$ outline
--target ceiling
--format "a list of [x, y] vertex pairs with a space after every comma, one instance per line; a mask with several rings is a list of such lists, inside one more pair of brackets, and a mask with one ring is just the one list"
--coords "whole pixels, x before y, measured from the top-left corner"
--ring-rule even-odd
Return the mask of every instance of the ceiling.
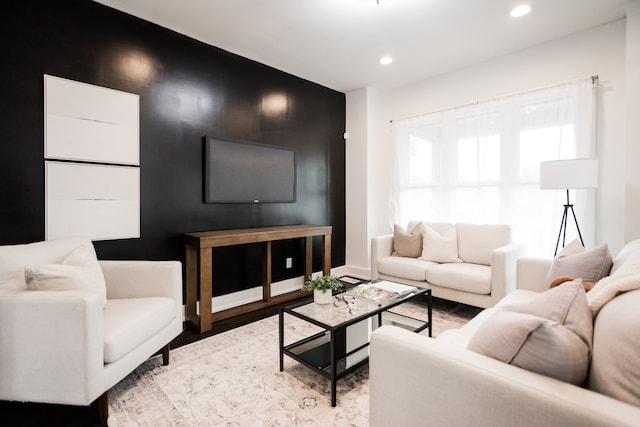
[[[364, 87], [387, 88], [404, 85], [458, 69], [619, 19], [625, 16], [626, 0], [391, 0], [246, 0], [96, 0], [100, 3], [147, 20], [217, 47], [339, 91], [346, 92]], [[519, 3], [528, 3], [532, 8], [531, 13], [521, 18], [512, 18], [508, 12]], [[381, 56], [393, 56], [394, 63], [384, 66], [378, 63]]]

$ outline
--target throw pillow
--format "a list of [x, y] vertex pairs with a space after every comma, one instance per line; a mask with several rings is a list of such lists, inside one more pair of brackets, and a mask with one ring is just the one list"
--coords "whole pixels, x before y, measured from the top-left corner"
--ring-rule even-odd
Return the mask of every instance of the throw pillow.
[[586, 378], [589, 365], [590, 349], [580, 338], [569, 329], [556, 322], [529, 314], [504, 311], [498, 311], [489, 317], [471, 339], [468, 345], [468, 349], [503, 362], [534, 372], [576, 385], [582, 384]]
[[452, 225], [441, 234], [427, 224], [423, 224], [422, 229], [422, 252], [419, 259], [440, 263], [444, 263], [463, 262], [458, 256], [457, 236], [455, 227]]
[[567, 276], [577, 278], [581, 278], [583, 281], [595, 283], [602, 278], [608, 276], [613, 264], [610, 253], [606, 244], [589, 249], [585, 249], [577, 239], [568, 244], [555, 258], [549, 271], [546, 281], [548, 286], [555, 278], [562, 276]]
[[501, 307], [481, 325], [469, 342], [468, 349], [535, 372], [575, 384], [580, 384], [585, 380], [588, 370], [592, 343], [593, 323], [585, 292], [580, 279], [561, 284], [522, 303], [507, 304]]
[[556, 322], [570, 329], [586, 343], [591, 350], [592, 344], [593, 321], [586, 294], [580, 278], [569, 282], [565, 282], [560, 285], [534, 296], [523, 302], [503, 305], [499, 308], [502, 310], [533, 315]]
[[105, 280], [93, 248], [83, 244], [74, 249], [57, 264], [44, 264], [37, 267], [25, 267], [25, 280], [27, 284], [27, 289], [32, 290], [85, 290], [97, 292], [101, 294], [103, 301], [103, 308], [107, 304]]
[[409, 232], [399, 225], [394, 225], [394, 230], [393, 243], [394, 251], [392, 255], [416, 258], [420, 256], [422, 249], [422, 227], [419, 221]]

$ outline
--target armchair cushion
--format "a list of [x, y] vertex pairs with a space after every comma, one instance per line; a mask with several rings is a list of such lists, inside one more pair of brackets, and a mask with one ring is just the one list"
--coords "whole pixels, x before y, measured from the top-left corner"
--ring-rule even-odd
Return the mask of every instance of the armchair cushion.
[[93, 251], [93, 246], [90, 240], [85, 238], [69, 238], [63, 239], [44, 241], [26, 244], [10, 245], [6, 245], [0, 246], [0, 289], [26, 290], [25, 275], [25, 268], [51, 263], [60, 263], [74, 248], [87, 243]]
[[101, 295], [104, 307], [107, 302], [105, 281], [92, 244], [87, 241], [75, 248], [58, 263], [52, 264], [44, 264], [33, 267], [26, 267], [24, 272], [27, 289], [32, 290], [83, 290], [96, 292]]
[[145, 340], [164, 328], [176, 317], [176, 303], [173, 299], [161, 297], [112, 299], [104, 311], [105, 326], [104, 331], [104, 363], [113, 363], [142, 344]]

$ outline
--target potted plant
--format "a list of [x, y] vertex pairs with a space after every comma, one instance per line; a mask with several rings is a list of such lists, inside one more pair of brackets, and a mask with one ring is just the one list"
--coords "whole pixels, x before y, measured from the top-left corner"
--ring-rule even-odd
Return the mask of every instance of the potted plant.
[[332, 300], [332, 291], [339, 289], [344, 285], [335, 277], [330, 275], [323, 275], [307, 281], [303, 284], [302, 290], [309, 291], [314, 290], [314, 302], [318, 304], [329, 304]]

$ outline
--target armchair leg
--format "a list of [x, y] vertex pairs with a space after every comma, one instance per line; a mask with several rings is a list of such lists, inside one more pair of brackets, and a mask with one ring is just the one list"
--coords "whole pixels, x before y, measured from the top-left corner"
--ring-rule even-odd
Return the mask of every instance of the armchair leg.
[[168, 365], [169, 363], [170, 344], [168, 342], [162, 349], [162, 353], [163, 365]]
[[108, 391], [105, 391], [97, 400], [97, 404], [100, 423], [105, 427], [109, 424], [107, 424], [109, 404], [108, 403]]

